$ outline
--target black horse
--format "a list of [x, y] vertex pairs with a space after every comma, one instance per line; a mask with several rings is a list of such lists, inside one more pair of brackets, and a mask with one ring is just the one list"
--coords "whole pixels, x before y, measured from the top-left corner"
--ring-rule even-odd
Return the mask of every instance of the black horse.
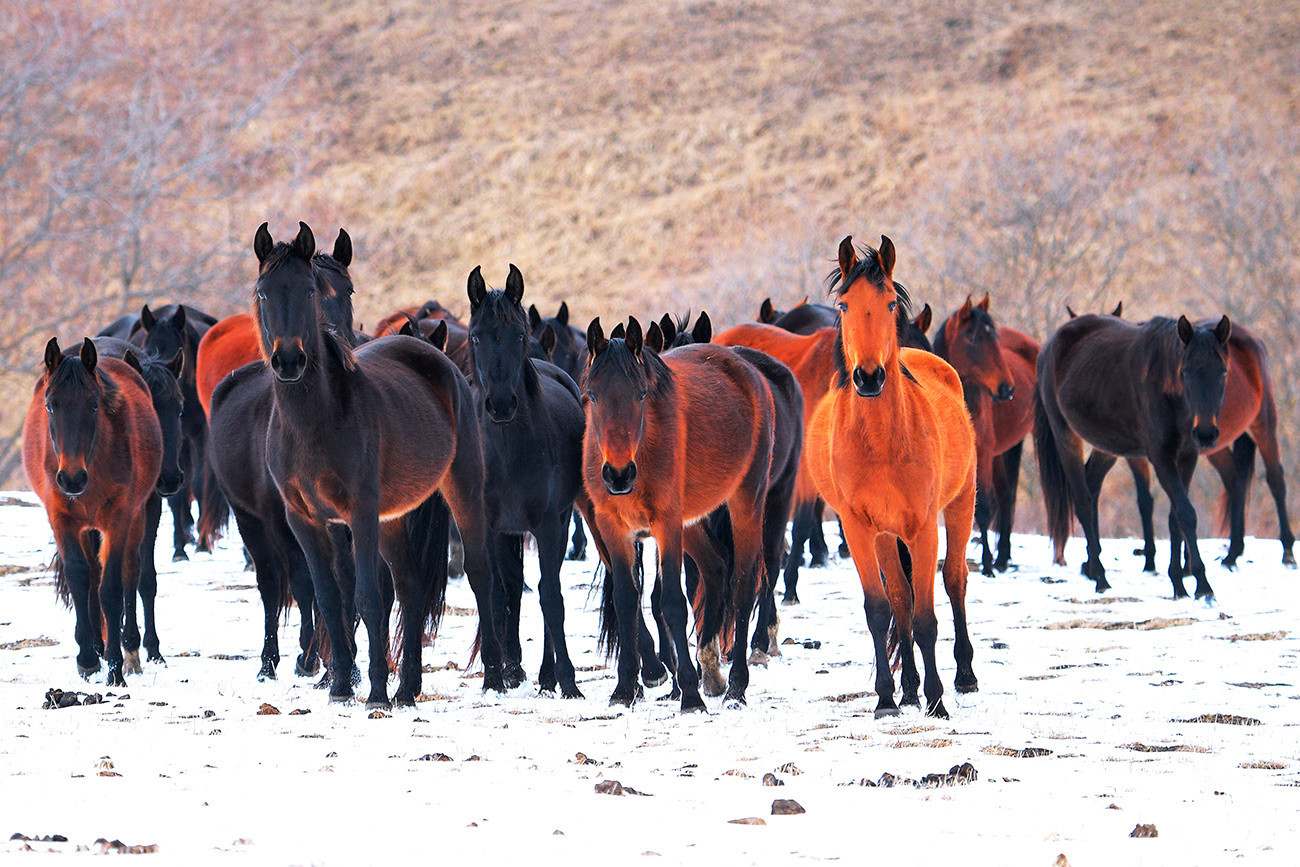
[[[315, 634], [314, 592], [307, 563], [287, 521], [283, 501], [266, 465], [266, 430], [272, 407], [271, 374], [260, 360], [230, 373], [214, 391], [209, 422], [208, 457], [212, 480], [205, 487], [199, 513], [207, 519], [224, 525], [226, 514], [232, 511], [247, 553], [252, 562], [263, 607], [263, 643], [258, 680], [274, 679], [280, 658], [278, 632], [280, 616], [292, 601], [300, 608], [299, 654], [294, 669], [299, 676], [313, 676], [318, 669], [320, 643]], [[317, 252], [312, 260], [329, 287], [319, 300], [327, 324], [342, 340], [354, 340], [352, 297], [354, 287], [347, 268], [353, 258], [350, 237], [341, 229], [331, 254]]]
[[513, 688], [524, 680], [518, 631], [523, 579], [523, 536], [530, 533], [536, 540], [540, 567], [539, 597], [546, 627], [539, 687], [548, 692], [559, 686], [564, 698], [581, 698], [564, 633], [565, 612], [560, 581], [568, 524], [576, 499], [582, 497], [582, 441], [585, 421], [578, 389], [568, 374], [555, 365], [530, 357], [530, 324], [521, 303], [524, 290], [522, 274], [512, 263], [504, 290], [488, 290], [477, 266], [469, 275], [467, 289], [471, 307], [469, 330], [476, 389], [480, 399], [482, 438], [486, 471], [485, 502], [488, 519], [488, 551], [494, 579], [493, 593], [502, 636], [505, 683]]
[[[1097, 498], [1103, 478], [1118, 458], [1147, 457], [1172, 504], [1170, 524], [1171, 549], [1176, 552], [1185, 539], [1198, 600], [1214, 598], [1197, 545], [1197, 515], [1187, 493], [1199, 450], [1209, 450], [1219, 439], [1218, 417], [1223, 403], [1231, 323], [1225, 315], [1214, 325], [1194, 325], [1184, 316], [1176, 320], [1160, 317], [1135, 325], [1112, 316], [1084, 315], [1065, 323], [1043, 346], [1038, 363], [1038, 382], [1035, 392], [1034, 437], [1050, 534], [1059, 549], [1069, 535], [1071, 502], [1087, 537], [1088, 558], [1082, 570], [1100, 592], [1109, 588], [1100, 558]], [[1186, 597], [1182, 559], [1174, 556], [1169, 571], [1175, 598]], [[1084, 462], [1084, 442], [1094, 447]]]
[[[312, 259], [316, 243], [309, 227], [303, 222], [293, 242], [276, 244], [263, 223], [253, 240], [260, 267], [253, 305], [263, 350], [272, 372], [272, 407], [267, 432], [267, 465], [285, 503], [287, 520], [304, 554], [330, 642], [331, 700], [351, 700], [353, 661], [348, 590], [369, 637], [369, 707], [388, 707], [388, 620], [395, 590], [403, 612], [401, 675], [395, 697], [398, 704], [413, 704], [420, 687], [420, 641], [439, 571], [445, 569], [447, 509], [454, 514], [465, 544], [466, 571], [479, 607], [485, 689], [503, 690], [500, 649], [492, 616], [491, 585], [487, 561], [483, 455], [474, 398], [467, 382], [447, 356], [422, 341], [399, 335], [372, 341], [353, 351], [346, 339], [322, 325], [321, 297], [330, 288]], [[409, 531], [409, 522], [428, 509], [441, 544], [428, 544], [428, 536]], [[391, 572], [391, 582], [381, 573], [380, 550]]]

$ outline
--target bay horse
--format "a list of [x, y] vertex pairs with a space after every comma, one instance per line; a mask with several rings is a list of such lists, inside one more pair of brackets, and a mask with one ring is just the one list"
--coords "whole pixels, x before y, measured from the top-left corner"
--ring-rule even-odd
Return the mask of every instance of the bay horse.
[[[704, 711], [697, 670], [691, 662], [687, 637], [687, 603], [682, 586], [683, 529], [726, 503], [730, 513], [735, 547], [732, 608], [735, 613], [734, 635], [745, 636], [763, 570], [763, 511], [771, 462], [773, 405], [767, 383], [754, 367], [726, 349], [709, 344], [682, 347], [661, 357], [644, 344], [641, 325], [632, 317], [622, 337], [606, 338], [598, 318], [592, 321], [587, 332], [589, 359], [583, 382], [587, 413], [584, 441], [584, 481], [596, 535], [606, 554], [616, 623], [605, 617], [601, 626], [605, 638], [618, 651], [618, 680], [610, 704], [631, 706], [638, 697], [640, 591], [633, 572], [634, 542], [649, 535], [657, 542], [662, 591], [662, 611], [672, 639], [671, 648], [683, 712]], [[742, 637], [733, 651], [726, 695], [727, 704], [744, 704], [749, 671]]]
[[488, 290], [478, 266], [470, 273], [466, 287], [471, 307], [469, 341], [475, 384], [481, 409], [481, 430], [486, 471], [485, 503], [488, 520], [488, 549], [503, 646], [505, 683], [512, 688], [524, 680], [519, 639], [519, 618], [523, 585], [523, 536], [529, 533], [536, 539], [541, 578], [538, 587], [544, 622], [543, 660], [538, 684], [543, 692], [553, 692], [558, 685], [564, 698], [581, 698], [564, 633], [565, 611], [560, 579], [570, 517], [576, 499], [585, 497], [582, 482], [582, 445], [585, 420], [578, 388], [564, 370], [530, 355], [530, 324], [522, 303], [524, 285], [522, 273], [512, 264], [503, 290]]
[[[347, 701], [353, 696], [350, 678], [354, 653], [348, 616], [353, 599], [369, 638], [369, 707], [388, 707], [388, 619], [395, 589], [404, 611], [401, 675], [396, 695], [399, 704], [413, 704], [420, 685], [420, 640], [437, 570], [446, 566], [446, 544], [428, 545], [397, 519], [430, 507], [442, 526], [447, 508], [454, 516], [464, 541], [467, 574], [479, 607], [485, 689], [503, 690], [501, 657], [495, 628], [485, 543], [484, 462], [474, 398], [466, 381], [448, 357], [423, 341], [400, 335], [374, 340], [353, 351], [347, 340], [325, 325], [320, 297], [330, 289], [313, 260], [315, 244], [311, 229], [302, 222], [293, 242], [275, 244], [264, 222], [255, 235], [254, 248], [259, 264], [253, 307], [265, 360], [272, 373], [272, 405], [267, 431], [267, 465], [283, 499], [289, 524], [305, 556], [330, 642], [331, 701]], [[380, 550], [391, 572], [391, 584], [381, 580]]]
[[419, 323], [427, 319], [443, 320], [453, 325], [459, 325], [463, 327], [465, 323], [436, 300], [430, 299], [420, 305], [401, 308], [381, 318], [372, 331], [375, 338], [399, 334], [408, 317]]
[[[56, 580], [62, 596], [70, 598], [76, 614], [77, 668], [84, 678], [100, 669], [98, 646], [108, 664], [107, 685], [124, 687], [123, 614], [125, 600], [137, 594], [147, 501], [157, 488], [162, 461], [162, 433], [143, 377], [125, 361], [99, 357], [93, 341], [85, 339], [77, 356], [65, 358], [53, 337], [45, 347], [44, 371], [37, 383], [24, 421], [23, 464], [33, 490], [45, 506], [58, 550]], [[126, 660], [132, 673], [138, 673], [139, 634], [127, 634]], [[91, 608], [97, 594], [99, 605]]]
[[[865, 598], [866, 617], [875, 648], [877, 717], [898, 714], [886, 644], [892, 615], [903, 656], [903, 704], [917, 701], [917, 676], [911, 647], [914, 633], [925, 667], [926, 714], [946, 719], [935, 655], [937, 624], [934, 608], [934, 581], [938, 557], [939, 515], [943, 515], [947, 541], [943, 574], [954, 617], [957, 692], [977, 691], [965, 611], [967, 572], [965, 553], [974, 514], [976, 453], [973, 429], [964, 404], [960, 379], [951, 366], [933, 354], [899, 346], [896, 309], [908, 307], [908, 296], [891, 280], [896, 257], [892, 240], [882, 235], [880, 250], [866, 248], [861, 257], [848, 236], [839, 245], [839, 269], [832, 285], [840, 317], [839, 339], [835, 343], [836, 374], [832, 388], [817, 405], [807, 431], [808, 462], [818, 489], [842, 519]], [[897, 541], [907, 544], [914, 568], [910, 594], [898, 554]]]
[[[988, 294], [977, 304], [970, 298], [940, 326], [934, 341], [934, 352], [953, 366], [961, 378], [966, 403], [974, 426], [977, 450], [977, 486], [975, 519], [980, 531], [983, 575], [990, 576], [1009, 567], [1011, 551], [1011, 540], [1023, 444], [1033, 427], [1033, 388], [1037, 379], [1037, 361], [1040, 345], [1024, 333], [996, 324], [989, 312]], [[999, 535], [996, 561], [989, 543], [989, 525], [996, 518]]]
[[[1220, 441], [1219, 421], [1230, 365], [1229, 342], [1233, 328], [1226, 315], [1213, 324], [1194, 325], [1184, 316], [1175, 321], [1161, 316], [1136, 325], [1113, 316], [1086, 314], [1064, 323], [1044, 345], [1039, 359], [1035, 406], [1034, 438], [1050, 535], [1059, 554], [1069, 533], [1071, 504], [1087, 537], [1088, 557], [1082, 570], [1101, 593], [1109, 588], [1100, 556], [1097, 498], [1103, 479], [1118, 458], [1148, 458], [1171, 502], [1172, 551], [1170, 573], [1175, 599], [1187, 597], [1177, 538], [1185, 539], [1198, 599], [1214, 599], [1196, 543], [1197, 515], [1187, 491], [1199, 451], [1215, 451]], [[1094, 448], [1085, 465], [1083, 453], [1085, 442]]]

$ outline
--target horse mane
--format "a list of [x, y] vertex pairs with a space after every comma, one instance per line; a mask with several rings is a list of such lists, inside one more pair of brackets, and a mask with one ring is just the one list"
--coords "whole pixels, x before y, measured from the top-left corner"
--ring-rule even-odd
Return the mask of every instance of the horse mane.
[[[85, 384], [83, 377], [88, 377], [96, 381], [100, 389], [100, 407], [111, 414], [120, 409], [124, 401], [120, 387], [111, 375], [87, 374], [80, 357], [66, 357], [60, 363], [53, 373], [48, 375], [45, 385], [46, 390], [60, 387], [73, 383], [84, 388]], [[101, 364], [105, 359], [100, 359]]]
[[1147, 343], [1145, 375], [1149, 381], [1158, 382], [1162, 391], [1171, 394], [1180, 392], [1182, 387], [1179, 376], [1182, 354], [1182, 341], [1178, 334], [1176, 319], [1158, 316], [1153, 318], [1144, 324], [1144, 329], [1148, 331], [1151, 339]]
[[606, 344], [606, 348], [593, 358], [587, 367], [583, 379], [584, 390], [592, 375], [612, 366], [620, 377], [631, 379], [643, 374], [647, 379], [648, 396], [661, 397], [673, 389], [674, 376], [671, 370], [658, 354], [645, 345], [639, 357], [628, 349], [624, 338], [610, 338]]
[[[345, 338], [333, 323], [328, 321], [318, 302], [317, 307], [318, 322], [327, 351], [347, 373], [356, 371], [356, 361], [350, 334]], [[299, 258], [292, 244], [281, 241], [275, 244], [262, 263], [258, 281], [288, 264], [291, 260]], [[322, 265], [348, 277], [346, 270], [329, 255], [322, 253], [314, 255], [307, 263], [318, 291], [333, 293], [333, 288], [322, 274]], [[254, 286], [254, 304], [258, 303]]]
[[179, 389], [176, 378], [163, 360], [153, 353], [136, 352], [141, 365], [141, 374], [151, 395], [160, 394], [172, 389]]

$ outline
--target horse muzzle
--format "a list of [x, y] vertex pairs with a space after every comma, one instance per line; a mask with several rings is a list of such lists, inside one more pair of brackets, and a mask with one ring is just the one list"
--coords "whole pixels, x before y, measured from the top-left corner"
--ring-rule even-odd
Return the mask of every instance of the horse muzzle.
[[61, 469], [56, 472], [55, 479], [56, 485], [64, 496], [71, 498], [75, 498], [85, 493], [89, 482], [88, 470], [83, 468], [71, 473]]
[[300, 340], [296, 339], [290, 342], [277, 341], [270, 359], [273, 372], [277, 379], [286, 383], [295, 383], [301, 380], [306, 367], [307, 357]]
[[1192, 439], [1197, 448], [1202, 451], [1210, 449], [1217, 444], [1220, 432], [1218, 426], [1214, 424], [1197, 424], [1193, 427], [1192, 434]]
[[507, 398], [494, 400], [490, 395], [485, 398], [484, 405], [485, 410], [490, 420], [497, 424], [506, 424], [513, 420], [516, 414], [518, 406], [518, 397], [514, 394], [510, 394]]
[[160, 475], [156, 488], [157, 493], [164, 497], [169, 497], [179, 492], [183, 485], [185, 480], [184, 471], [178, 470], [174, 472], [166, 472]]
[[868, 373], [860, 367], [855, 367], [852, 374], [852, 381], [858, 395], [863, 397], [872, 398], [880, 396], [883, 391], [886, 375], [884, 368], [878, 365], [872, 372]]
[[632, 460], [622, 470], [616, 470], [610, 463], [605, 462], [602, 468], [602, 475], [607, 491], [613, 495], [625, 495], [632, 492], [637, 474], [636, 464]]

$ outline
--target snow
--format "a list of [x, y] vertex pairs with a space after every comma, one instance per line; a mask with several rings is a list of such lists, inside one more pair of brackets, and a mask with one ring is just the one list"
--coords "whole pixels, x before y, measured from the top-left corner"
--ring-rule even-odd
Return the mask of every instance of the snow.
[[[295, 677], [296, 610], [284, 622], [279, 682], [257, 682], [262, 610], [235, 538], [214, 553], [172, 565], [166, 521], [160, 539], [159, 629], [167, 662], [128, 679], [130, 699], [55, 710], [40, 707], [49, 687], [106, 693], [102, 672], [85, 684], [75, 674], [72, 614], [58, 603], [44, 568], [54, 550], [43, 510], [11, 503], [0, 510], [0, 633], [0, 837], [65, 835], [68, 843], [0, 842], [0, 854], [24, 849], [70, 853], [101, 838], [159, 847], [153, 861], [182, 864], [233, 859], [246, 863], [350, 864], [399, 859], [608, 863], [662, 856], [668, 864], [761, 864], [901, 858], [927, 863], [1070, 865], [1161, 864], [1295, 864], [1300, 856], [1300, 679], [1295, 611], [1296, 573], [1281, 566], [1277, 541], [1249, 539], [1239, 571], [1210, 567], [1218, 605], [1171, 600], [1167, 577], [1142, 573], [1130, 540], [1103, 541], [1113, 591], [1100, 598], [1077, 572], [1083, 544], [1072, 539], [1068, 567], [1050, 566], [1050, 543], [1038, 536], [1016, 537], [1014, 572], [989, 579], [972, 574], [968, 602], [980, 692], [959, 697], [953, 690], [952, 626], [942, 591], [939, 659], [951, 721], [927, 720], [916, 709], [875, 721], [870, 650], [856, 574], [848, 561], [802, 571], [799, 607], [782, 608], [781, 636], [820, 641], [820, 649], [789, 644], [768, 668], [753, 669], [747, 709], [727, 710], [711, 698], [709, 716], [680, 716], [674, 703], [647, 701], [627, 711], [607, 707], [615, 678], [595, 649], [596, 619], [589, 563], [565, 563], [567, 629], [585, 700], [563, 701], [526, 685], [503, 696], [481, 694], [481, 681], [449, 667], [426, 675], [419, 708], [372, 720], [361, 705], [332, 706], [310, 680]], [[425, 665], [465, 667], [476, 617], [450, 613]], [[972, 784], [934, 789], [867, 787], [886, 773], [913, 779], [969, 761], [980, 775]], [[525, 596], [525, 665], [535, 677], [541, 645], [536, 595]], [[1049, 628], [1077, 621], [1140, 622], [1157, 618], [1191, 621], [1158, 629]], [[1259, 719], [1258, 727], [1187, 721], [1207, 713]], [[453, 582], [447, 603], [468, 610], [473, 598], [463, 580]], [[773, 817], [771, 802], [795, 798], [808, 813]], [[646, 796], [597, 794], [601, 780], [616, 780]], [[1156, 825], [1156, 839], [1129, 838], [1138, 823]], [[1052, 751], [1034, 758], [997, 754], [1028, 747]], [[11, 644], [42, 636], [58, 643], [9, 649]], [[781, 789], [761, 786], [768, 771], [785, 782]], [[1202, 544], [1207, 557], [1225, 548], [1213, 539]], [[257, 715], [262, 702], [279, 708], [281, 715]], [[728, 821], [761, 816], [762, 828]]]

